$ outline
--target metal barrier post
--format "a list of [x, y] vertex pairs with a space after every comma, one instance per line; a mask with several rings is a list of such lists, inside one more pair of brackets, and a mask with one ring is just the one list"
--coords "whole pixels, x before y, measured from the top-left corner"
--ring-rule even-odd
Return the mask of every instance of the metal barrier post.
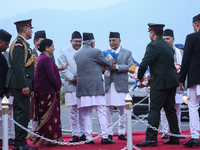
[[127, 148], [128, 150], [132, 150], [132, 144], [133, 146], [132, 141], [132, 98], [129, 93], [126, 95], [125, 102], [126, 100], [126, 105], [127, 119]]
[[8, 150], [8, 118], [9, 106], [9, 102], [7, 98], [6, 97], [5, 95], [1, 103], [2, 105], [2, 112], [3, 126], [3, 150]]

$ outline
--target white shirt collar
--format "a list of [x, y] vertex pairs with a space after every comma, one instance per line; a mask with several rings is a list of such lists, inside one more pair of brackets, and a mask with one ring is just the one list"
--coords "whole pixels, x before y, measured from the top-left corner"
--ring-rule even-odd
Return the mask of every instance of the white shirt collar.
[[42, 53], [40, 51], [36, 49], [36, 51], [38, 55], [38, 56]]
[[72, 49], [75, 54], [80, 48], [77, 50], [75, 50], [71, 45], [71, 49]]
[[26, 40], [23, 36], [19, 35], [17, 36], [19, 36], [25, 40], [26, 42]]
[[121, 48], [121, 46], [120, 46], [115, 50], [111, 49], [111, 50], [117, 52], [115, 53], [119, 53]]

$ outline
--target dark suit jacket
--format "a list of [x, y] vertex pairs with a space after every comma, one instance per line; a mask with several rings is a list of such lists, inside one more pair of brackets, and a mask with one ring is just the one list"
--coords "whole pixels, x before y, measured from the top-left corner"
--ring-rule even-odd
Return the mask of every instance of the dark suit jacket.
[[[24, 47], [22, 42], [24, 39], [18, 35], [16, 43], [14, 47], [12, 55], [13, 59], [11, 59], [10, 53], [9, 56], [9, 60], [10, 68], [9, 68], [6, 81], [5, 86], [10, 88], [21, 89], [27, 87], [29, 87], [30, 91], [33, 91], [33, 79], [34, 67], [34, 63], [27, 67], [25, 67], [25, 54]], [[27, 49], [28, 47], [28, 52], [27, 61], [31, 56], [32, 52], [30, 48], [30, 46], [26, 41]]]
[[[35, 46], [32, 51], [35, 56], [38, 57], [38, 54], [35, 48]], [[54, 55], [51, 55], [50, 58], [51, 58], [54, 63], [55, 61]]]
[[146, 52], [144, 57], [139, 67], [138, 74], [138, 78], [141, 79], [142, 79], [143, 76], [148, 66], [149, 66], [150, 70], [151, 78], [151, 89], [154, 90], [165, 89], [179, 86], [178, 75], [174, 65], [174, 51], [172, 47], [161, 37], [160, 37], [153, 41], [147, 45]]
[[5, 87], [5, 82], [7, 74], [8, 68], [9, 70], [8, 66], [7, 61], [1, 51], [0, 52], [0, 97], [3, 97], [3, 95], [8, 93], [8, 88]]
[[185, 43], [184, 52], [182, 61], [182, 65], [179, 79], [181, 83], [182, 82], [185, 82], [186, 76], [188, 73], [188, 77], [187, 82], [188, 82], [187, 86], [189, 87], [192, 85], [200, 84], [200, 29], [198, 32], [187, 35]]

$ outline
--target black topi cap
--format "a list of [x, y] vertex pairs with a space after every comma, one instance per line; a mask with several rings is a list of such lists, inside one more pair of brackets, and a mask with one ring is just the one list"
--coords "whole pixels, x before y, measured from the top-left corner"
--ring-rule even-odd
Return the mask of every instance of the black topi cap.
[[83, 33], [83, 41], [91, 40], [94, 39], [93, 33]]
[[81, 32], [75, 31], [72, 33], [72, 35], [71, 39], [81, 38], [82, 40], [82, 37], [80, 33]]
[[193, 23], [197, 21], [200, 21], [200, 14], [199, 14], [193, 17]]
[[11, 34], [6, 31], [2, 29], [0, 31], [0, 40], [4, 41], [5, 42], [10, 42], [10, 40], [12, 36]]
[[110, 32], [109, 38], [120, 38], [120, 34], [117, 32]]
[[149, 23], [149, 25], [148, 23], [149, 29], [148, 27], [149, 31], [152, 30], [159, 30], [163, 31], [163, 27], [166, 25], [162, 24]]
[[46, 34], [44, 30], [39, 31], [35, 32], [34, 39], [42, 38], [46, 39]]
[[23, 26], [27, 26], [31, 28], [32, 29], [33, 28], [31, 23], [32, 19], [30, 19], [26, 20], [18, 21], [14, 23], [16, 26], [16, 27]]
[[174, 35], [173, 30], [169, 29], [165, 29], [163, 33], [163, 36], [169, 36], [174, 37]]

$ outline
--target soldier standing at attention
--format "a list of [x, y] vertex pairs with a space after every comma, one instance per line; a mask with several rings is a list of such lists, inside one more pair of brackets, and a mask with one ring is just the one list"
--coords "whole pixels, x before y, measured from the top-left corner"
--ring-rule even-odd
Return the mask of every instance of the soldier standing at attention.
[[[14, 95], [13, 108], [13, 116], [15, 121], [26, 128], [28, 127], [29, 118], [30, 112], [30, 97], [34, 95], [33, 88], [33, 78], [34, 66], [34, 62], [36, 59], [35, 55], [31, 52], [30, 45], [25, 41], [32, 38], [32, 28], [31, 21], [32, 19], [29, 20], [26, 20], [15, 22], [16, 27], [18, 34], [17, 38], [14, 41], [11, 46], [9, 53], [10, 53], [9, 58], [10, 67], [8, 71], [7, 77], [5, 85], [6, 87], [11, 89], [12, 94]], [[25, 137], [27, 136], [27, 132], [20, 127], [16, 125], [15, 126], [15, 134], [14, 145], [13, 150], [37, 150], [37, 148], [32, 148], [28, 146]]]

